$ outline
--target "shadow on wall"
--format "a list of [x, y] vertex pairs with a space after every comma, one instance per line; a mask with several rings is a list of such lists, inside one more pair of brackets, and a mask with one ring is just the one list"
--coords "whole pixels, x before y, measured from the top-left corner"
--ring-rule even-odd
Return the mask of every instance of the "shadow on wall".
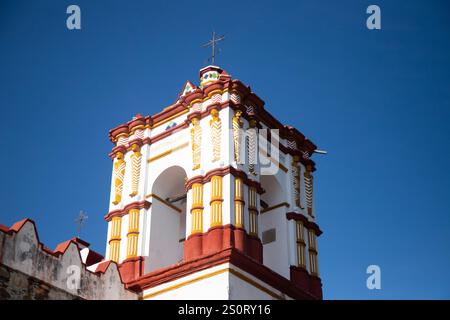
[[146, 273], [150, 272], [154, 270], [181, 262], [183, 258], [183, 250], [186, 231], [186, 198], [185, 183], [187, 176], [185, 170], [181, 167], [177, 166], [173, 166], [163, 171], [155, 180], [152, 187], [152, 201], [151, 212], [149, 216], [151, 220], [150, 229], [149, 257], [145, 264]]

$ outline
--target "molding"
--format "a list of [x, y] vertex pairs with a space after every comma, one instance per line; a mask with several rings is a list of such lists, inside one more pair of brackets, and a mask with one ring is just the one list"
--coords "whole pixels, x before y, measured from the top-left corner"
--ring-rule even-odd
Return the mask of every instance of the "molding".
[[125, 206], [123, 209], [119, 209], [111, 211], [106, 215], [105, 214], [104, 218], [106, 221], [110, 221], [113, 217], [121, 217], [127, 214], [129, 210], [134, 209], [149, 209], [151, 205], [151, 203], [147, 201], [143, 200], [145, 201], [139, 201], [133, 202]]
[[302, 299], [313, 300], [321, 298], [299, 287], [289, 280], [249, 257], [232, 248], [229, 248], [213, 254], [201, 257], [197, 259], [156, 270], [140, 277], [134, 281], [127, 283], [127, 288], [136, 291], [141, 291], [188, 276], [197, 272], [203, 270], [226, 263], [229, 263], [263, 282], [277, 290], [294, 299]]
[[240, 279], [248, 283], [258, 289], [268, 294], [274, 298], [281, 300], [286, 299], [269, 289], [261, 285], [250, 278], [249, 278], [240, 272], [232, 268], [224, 268], [189, 280], [179, 283], [149, 294], [143, 295], [142, 299], [146, 299], [151, 298], [164, 293], [172, 291], [190, 284], [195, 283], [202, 280], [207, 279], [220, 274], [227, 272], [234, 275]]
[[[314, 162], [307, 157], [303, 157], [303, 150], [310, 157], [316, 148], [315, 144], [306, 138], [303, 134], [293, 127], [280, 123], [277, 119], [264, 108], [264, 101], [261, 99], [239, 80], [232, 80], [228, 75], [223, 72], [219, 79], [201, 88], [196, 89], [182, 97], [180, 97], [176, 103], [166, 108], [161, 112], [152, 116], [144, 117], [140, 116], [133, 120], [119, 126], [111, 130], [109, 135], [112, 142], [116, 142], [119, 135], [129, 136], [131, 132], [137, 128], [154, 128], [170, 120], [188, 112], [193, 103], [198, 102], [204, 102], [211, 98], [211, 96], [217, 93], [237, 93], [241, 98], [241, 103], [236, 103], [229, 99], [227, 101], [213, 104], [200, 114], [201, 119], [209, 114], [212, 108], [220, 109], [229, 108], [243, 111], [243, 117], [248, 121], [252, 119], [265, 124], [268, 128], [278, 129], [280, 132], [280, 138], [288, 140], [296, 140], [298, 150], [290, 149], [280, 144], [280, 150], [287, 154], [295, 155], [299, 155], [302, 163], [305, 165], [310, 165], [314, 168]], [[253, 106], [253, 112], [247, 112], [245, 105], [249, 105]], [[155, 137], [147, 139], [146, 144], [157, 141]], [[159, 140], [166, 136], [159, 136]]]
[[308, 218], [302, 214], [295, 212], [290, 212], [286, 213], [286, 218], [289, 220], [302, 221], [305, 227], [309, 229], [311, 229], [315, 232], [316, 236], [320, 236], [323, 232], [322, 231], [316, 223], [308, 220]]
[[150, 163], [166, 156], [174, 152], [184, 148], [188, 146], [190, 142], [186, 142], [182, 144], [170, 149], [160, 153], [160, 154], [157, 155], [152, 157], [147, 160], [147, 163]]
[[214, 169], [208, 172], [204, 175], [198, 175], [191, 178], [186, 181], [185, 186], [187, 191], [191, 188], [194, 183], [198, 183], [205, 184], [209, 182], [213, 176], [225, 176], [229, 174], [233, 175], [234, 177], [242, 179], [244, 184], [250, 187], [255, 187], [258, 193], [261, 194], [265, 192], [261, 185], [261, 183], [255, 180], [250, 179], [246, 173], [243, 170], [237, 169], [231, 166], [226, 166], [228, 167]]
[[218, 270], [214, 272], [200, 276], [196, 278], [188, 280], [178, 284], [174, 285], [168, 287], [155, 292], [147, 294], [142, 297], [143, 299], [147, 299], [167, 292], [172, 291], [181, 287], [209, 278], [229, 271], [230, 270], [229, 268], [225, 268], [225, 269]]

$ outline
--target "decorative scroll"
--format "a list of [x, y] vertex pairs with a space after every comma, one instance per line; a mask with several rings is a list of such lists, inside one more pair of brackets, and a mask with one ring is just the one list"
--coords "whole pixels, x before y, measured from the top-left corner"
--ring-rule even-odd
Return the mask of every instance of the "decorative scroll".
[[125, 174], [125, 170], [126, 164], [123, 158], [124, 156], [122, 152], [117, 152], [116, 156], [116, 160], [114, 164], [114, 173], [115, 195], [113, 203], [114, 204], [116, 205], [120, 203], [122, 198], [123, 184], [123, 182]]
[[138, 209], [132, 209], [129, 211], [128, 218], [128, 222], [127, 245], [127, 258], [134, 257], [138, 256], [137, 255], [138, 244], [139, 232], [139, 218], [140, 210]]
[[256, 176], [257, 175], [256, 171], [257, 155], [257, 142], [256, 123], [257, 125], [256, 120], [250, 120], [250, 129], [248, 130], [247, 151], [248, 155], [249, 171], [252, 174]]
[[215, 109], [214, 108], [211, 112], [212, 119], [210, 120], [211, 136], [211, 140], [213, 148], [213, 162], [219, 160], [220, 160], [221, 148], [221, 135], [222, 125], [221, 120], [219, 117], [219, 111]]
[[298, 163], [299, 161], [299, 157], [294, 155], [292, 163], [292, 179], [295, 204], [297, 207], [301, 208], [301, 203], [300, 184], [300, 171]]
[[311, 166], [308, 165], [305, 171], [304, 176], [305, 190], [306, 200], [307, 210], [309, 215], [313, 217], [313, 177], [311, 173]]
[[142, 154], [141, 154], [139, 145], [133, 143], [132, 148], [133, 153], [130, 158], [131, 159], [132, 171], [131, 191], [130, 196], [133, 197], [137, 195], [138, 193], [139, 181], [140, 177], [141, 165]]
[[193, 166], [193, 170], [200, 168], [201, 152], [201, 146], [202, 134], [201, 129], [200, 122], [198, 118], [193, 118], [192, 121], [192, 125], [193, 125], [190, 131], [191, 136], [192, 152]]
[[121, 217], [113, 217], [111, 221], [110, 238], [109, 244], [110, 248], [109, 259], [118, 263], [119, 261], [120, 255], [120, 251], [121, 229]]
[[241, 163], [240, 155], [241, 135], [241, 129], [243, 125], [243, 123], [241, 119], [241, 116], [242, 112], [238, 110], [233, 117], [232, 122], [233, 137], [234, 147], [234, 159], [237, 163]]
[[211, 179], [211, 221], [210, 226], [212, 227], [222, 225], [222, 204], [223, 200], [222, 181], [222, 176], [213, 176]]
[[194, 183], [192, 186], [192, 206], [191, 211], [192, 219], [191, 234], [199, 233], [203, 233], [203, 184], [199, 183]]
[[234, 195], [235, 209], [235, 226], [241, 228], [245, 227], [244, 226], [244, 215], [243, 217], [244, 210], [244, 206], [243, 187], [243, 183], [242, 179], [238, 178], [235, 178], [235, 191]]

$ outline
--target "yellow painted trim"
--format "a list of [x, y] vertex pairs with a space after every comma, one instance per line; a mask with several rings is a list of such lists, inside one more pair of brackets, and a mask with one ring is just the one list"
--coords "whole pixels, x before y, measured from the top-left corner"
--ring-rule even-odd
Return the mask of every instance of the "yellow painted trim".
[[224, 268], [208, 274], [203, 275], [193, 279], [165, 288], [155, 292], [144, 295], [141, 299], [146, 299], [168, 292], [202, 280], [218, 275], [223, 273], [228, 272], [236, 276], [242, 280], [252, 285], [262, 291], [268, 294], [277, 299], [283, 300], [285, 298], [266, 288], [249, 278], [237, 271], [231, 268]]
[[272, 291], [268, 289], [251, 279], [247, 277], [241, 273], [235, 270], [230, 268], [229, 271], [231, 273], [239, 278], [244, 281], [252, 285], [262, 291], [268, 294], [277, 299], [281, 300], [285, 300], [285, 298]]
[[207, 274], [201, 276], [181, 283], [171, 286], [170, 286], [166, 288], [143, 296], [143, 299], [145, 299], [159, 295], [163, 293], [171, 291], [190, 284], [206, 279], [225, 272], [229, 271], [229, 267], [224, 269], [218, 270], [214, 272]]
[[210, 98], [214, 95], [217, 94], [221, 94], [221, 95], [225, 93], [227, 90], [228, 89], [223, 90], [217, 89], [212, 91], [208, 94], [208, 98]]
[[189, 109], [190, 108], [196, 103], [201, 103], [205, 100], [203, 100], [199, 98], [197, 99], [195, 99], [192, 101], [191, 102], [189, 105]]
[[170, 121], [188, 112], [189, 110], [190, 109], [186, 109], [170, 117], [160, 121], [152, 125], [151, 128], [153, 129]]
[[133, 135], [135, 132], [135, 131], [140, 129], [145, 130], [145, 125], [139, 125], [137, 126], [132, 128], [131, 132], [130, 130], [129, 136]]
[[182, 212], [182, 209], [179, 208], [173, 205], [169, 202], [163, 199], [155, 194], [149, 194], [145, 196], [145, 198], [149, 198], [152, 197], [158, 200], [162, 203], [176, 211], [180, 213]]
[[155, 156], [148, 159], [147, 162], [148, 163], [155, 161], [172, 153], [173, 152], [177, 151], [183, 148], [188, 146], [189, 144], [189, 142], [187, 142], [180, 145], [163, 152]]

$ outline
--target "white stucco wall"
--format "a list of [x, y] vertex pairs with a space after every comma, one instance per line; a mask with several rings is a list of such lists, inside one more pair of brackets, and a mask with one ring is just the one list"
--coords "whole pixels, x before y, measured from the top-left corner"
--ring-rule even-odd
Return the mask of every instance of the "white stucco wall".
[[167, 299], [174, 300], [232, 300], [249, 299], [262, 300], [285, 299], [291, 299], [279, 291], [253, 276], [229, 263], [225, 263], [214, 267], [194, 273], [179, 279], [148, 289], [144, 290], [143, 295], [143, 299], [156, 300], [163, 300]]

